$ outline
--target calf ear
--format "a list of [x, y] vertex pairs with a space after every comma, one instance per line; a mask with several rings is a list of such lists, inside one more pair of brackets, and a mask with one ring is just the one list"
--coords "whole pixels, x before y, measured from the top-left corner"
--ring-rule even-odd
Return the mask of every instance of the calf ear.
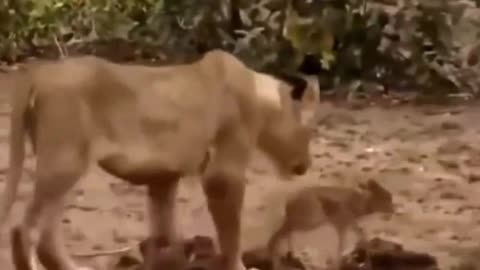
[[377, 193], [386, 195], [391, 194], [389, 190], [388, 190], [384, 187], [381, 185], [376, 181], [372, 179], [370, 179], [367, 184], [369, 189]]

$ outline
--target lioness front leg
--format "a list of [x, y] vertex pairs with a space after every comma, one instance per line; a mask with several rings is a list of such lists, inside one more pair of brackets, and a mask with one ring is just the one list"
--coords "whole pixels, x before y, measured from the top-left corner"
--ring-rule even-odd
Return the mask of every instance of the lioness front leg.
[[146, 270], [158, 269], [155, 265], [156, 247], [156, 244], [159, 239], [165, 241], [170, 245], [175, 245], [181, 240], [177, 228], [175, 210], [175, 200], [178, 186], [179, 178], [175, 176], [176, 177], [168, 177], [165, 179], [158, 179], [152, 180], [152, 184], [149, 184], [148, 189], [148, 203], [150, 218], [150, 238], [155, 241], [148, 241], [148, 244], [146, 254]]
[[245, 269], [241, 261], [241, 213], [245, 187], [245, 183], [244, 179], [240, 179], [223, 175], [214, 175], [205, 178], [203, 183], [204, 191], [207, 197], [208, 207], [214, 222], [216, 228], [222, 256], [225, 264], [224, 269], [229, 270], [238, 270]]
[[245, 171], [248, 162], [250, 146], [248, 136], [240, 130], [233, 129], [228, 132], [217, 142], [215, 154], [207, 166], [203, 179], [202, 185], [207, 198], [208, 208], [215, 225], [224, 265], [222, 269], [229, 270], [239, 270], [246, 269], [241, 260], [242, 249], [241, 248], [241, 214], [243, 203], [246, 182]]

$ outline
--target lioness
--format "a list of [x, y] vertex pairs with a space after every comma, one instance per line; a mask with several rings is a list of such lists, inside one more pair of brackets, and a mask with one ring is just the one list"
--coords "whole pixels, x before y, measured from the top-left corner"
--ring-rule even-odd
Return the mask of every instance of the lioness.
[[331, 224], [336, 231], [338, 238], [338, 243], [335, 263], [339, 264], [345, 245], [345, 237], [348, 229], [352, 229], [360, 241], [366, 240], [362, 229], [358, 224], [358, 219], [374, 213], [381, 213], [392, 214], [394, 210], [392, 194], [374, 180], [370, 180], [365, 184], [361, 184], [359, 191], [351, 188], [332, 186], [320, 186], [306, 187], [296, 192], [287, 202], [285, 209], [285, 216], [282, 224], [278, 230], [274, 232], [267, 245], [268, 252], [272, 257], [275, 265], [279, 264], [278, 252], [281, 241], [287, 239], [291, 252], [291, 233], [297, 231], [309, 231], [326, 224]]
[[[309, 146], [312, 128], [303, 117], [313, 117], [314, 113], [303, 113], [302, 109], [315, 110], [319, 93], [312, 93], [308, 83], [294, 83], [253, 71], [231, 54], [218, 50], [207, 52], [200, 60], [189, 64], [160, 67], [115, 64], [92, 56], [77, 57], [34, 65], [17, 74], [12, 102], [10, 148], [10, 168], [0, 210], [0, 225], [5, 223], [16, 194], [24, 158], [26, 133], [30, 138], [36, 158], [36, 187], [22, 224], [12, 230], [13, 260], [21, 270], [38, 270], [36, 251], [38, 247], [38, 259], [49, 269], [74, 270], [82, 269], [75, 264], [65, 249], [59, 231], [60, 221], [66, 195], [84, 174], [92, 163], [97, 164], [107, 172], [132, 184], [147, 185], [152, 238], [163, 236], [173, 242], [179, 241], [174, 216], [175, 195], [180, 177], [197, 172], [208, 150], [213, 150], [202, 176], [203, 189], [208, 199], [208, 207], [214, 221], [226, 270], [244, 269], [240, 259], [241, 250], [240, 235], [241, 212], [246, 181], [245, 172], [252, 151], [256, 146], [270, 157], [279, 172], [287, 176], [304, 174], [311, 165]], [[155, 249], [152, 245], [147, 253], [146, 269], [154, 270], [153, 260], [149, 258]]]

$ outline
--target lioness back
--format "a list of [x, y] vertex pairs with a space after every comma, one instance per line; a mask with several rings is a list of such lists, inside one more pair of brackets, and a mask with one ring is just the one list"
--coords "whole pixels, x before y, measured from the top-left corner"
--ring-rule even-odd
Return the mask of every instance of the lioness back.
[[[131, 167], [148, 162], [156, 162], [171, 170], [192, 171], [199, 166], [209, 145], [214, 141], [219, 131], [227, 126], [239, 121], [246, 121], [245, 126], [254, 125], [259, 113], [255, 93], [254, 73], [234, 58], [220, 58], [214, 53], [214, 60], [205, 55], [205, 60], [190, 64], [162, 67], [152, 67], [116, 64], [94, 57], [79, 57], [45, 64], [32, 71], [35, 93], [35, 110], [39, 119], [50, 119], [39, 126], [37, 132], [44, 141], [41, 145], [47, 149], [53, 146], [57, 147], [63, 143], [70, 146], [74, 142], [83, 144], [97, 160], [113, 155], [124, 155]], [[222, 65], [229, 66], [228, 77]], [[237, 61], [225, 65], [224, 61]], [[53, 137], [51, 130], [57, 131]]]

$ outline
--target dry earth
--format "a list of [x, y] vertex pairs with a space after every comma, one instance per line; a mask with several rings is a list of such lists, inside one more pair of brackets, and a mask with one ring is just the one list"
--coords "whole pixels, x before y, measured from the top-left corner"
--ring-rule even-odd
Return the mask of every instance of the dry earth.
[[[359, 110], [342, 109], [324, 102], [322, 106], [323, 116], [313, 145], [314, 165], [310, 173], [294, 181], [288, 182], [277, 179], [267, 161], [259, 155], [252, 164], [249, 174], [249, 182], [244, 213], [244, 239], [246, 247], [262, 245], [281, 221], [283, 205], [289, 193], [304, 185], [327, 184], [350, 186], [370, 178], [375, 178], [393, 192], [397, 210], [392, 220], [386, 221], [375, 215], [361, 222], [370, 236], [377, 236], [403, 244], [406, 249], [430, 253], [438, 257], [441, 269], [448, 269], [466, 254], [476, 248], [480, 233], [480, 130], [479, 120], [480, 110], [476, 105], [454, 107], [409, 106], [386, 109], [375, 107]], [[106, 250], [134, 244], [146, 236], [145, 189], [132, 187], [95, 168], [89, 174], [74, 191], [64, 219], [64, 232], [67, 236], [69, 249], [75, 253], [96, 250]], [[196, 178], [184, 180], [177, 198], [180, 212], [179, 216], [185, 236], [197, 234], [213, 235], [213, 226], [202, 194]], [[329, 226], [309, 233], [295, 235], [294, 244], [297, 254], [313, 265], [322, 265], [327, 255], [331, 254], [337, 243]], [[0, 108], [0, 166], [7, 166], [8, 107], [3, 99]], [[17, 222], [22, 216], [25, 202], [31, 193], [32, 177], [25, 173], [17, 205], [14, 209], [14, 218]], [[107, 269], [116, 258], [112, 256], [85, 260], [86, 265], [96, 266], [100, 270]], [[0, 269], [5, 270], [12, 269], [5, 247], [0, 252]], [[33, 165], [33, 161], [29, 161], [28, 167]], [[2, 176], [0, 186], [5, 181]]]

